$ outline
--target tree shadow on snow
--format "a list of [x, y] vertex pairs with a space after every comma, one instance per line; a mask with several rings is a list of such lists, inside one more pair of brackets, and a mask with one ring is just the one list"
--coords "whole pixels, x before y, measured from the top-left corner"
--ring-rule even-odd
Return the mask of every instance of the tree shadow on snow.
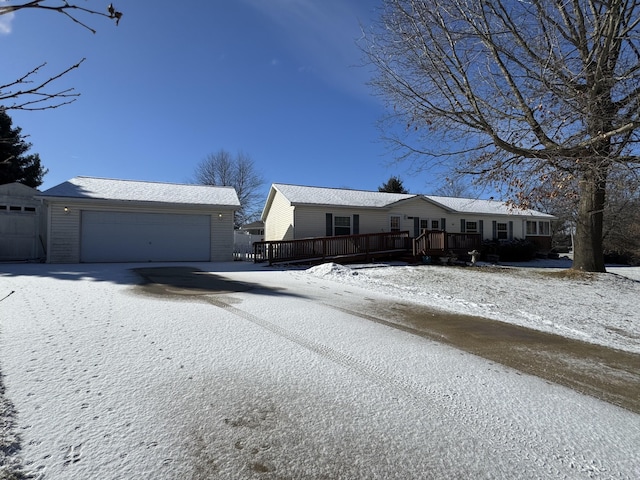
[[17, 428], [16, 419], [17, 413], [15, 407], [5, 396], [4, 377], [0, 371], [0, 478], [4, 480], [26, 480], [34, 477], [24, 473], [22, 466], [22, 461], [20, 454], [22, 448], [20, 436], [16, 432]]

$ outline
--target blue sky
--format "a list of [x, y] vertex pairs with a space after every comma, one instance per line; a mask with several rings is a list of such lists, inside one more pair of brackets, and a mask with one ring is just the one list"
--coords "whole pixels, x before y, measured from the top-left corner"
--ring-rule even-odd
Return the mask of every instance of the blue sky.
[[[113, 5], [124, 13], [119, 27], [102, 18], [83, 18], [98, 31], [95, 35], [57, 14], [33, 11], [20, 11], [11, 19], [2, 19], [6, 27], [0, 37], [1, 84], [16, 78], [42, 62], [48, 62], [44, 73], [51, 75], [86, 57], [82, 66], [59, 81], [58, 88], [74, 87], [81, 95], [75, 103], [55, 110], [36, 112], [9, 111], [15, 125], [21, 127], [48, 170], [41, 189], [47, 189], [77, 175], [180, 183], [192, 181], [196, 165], [208, 155], [221, 149], [249, 154], [266, 181], [265, 192], [271, 182], [375, 190], [392, 175], [398, 175], [411, 193], [432, 193], [442, 182], [433, 176], [411, 174], [407, 165], [392, 164], [394, 159], [377, 126], [385, 111], [381, 102], [366, 84], [369, 72], [355, 41], [374, 16], [378, 0], [245, 0], [128, 2], [116, 0]], [[87, 4], [99, 9], [108, 2], [90, 0]]]

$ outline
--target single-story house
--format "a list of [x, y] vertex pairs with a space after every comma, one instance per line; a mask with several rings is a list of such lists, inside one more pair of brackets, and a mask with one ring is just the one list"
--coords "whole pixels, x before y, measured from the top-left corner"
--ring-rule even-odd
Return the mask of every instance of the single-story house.
[[46, 228], [42, 211], [42, 204], [35, 197], [39, 192], [38, 190], [19, 183], [0, 184], [0, 261], [32, 261], [44, 258], [44, 248], [46, 236]]
[[107, 262], [192, 261], [231, 261], [233, 257], [233, 217], [240, 204], [234, 188], [109, 179], [79, 176], [49, 189], [36, 196], [47, 206], [47, 263]]
[[260, 236], [264, 236], [264, 222], [260, 221], [256, 221], [242, 225], [239, 229], [242, 232], [244, 232], [250, 235]]
[[417, 237], [424, 229], [460, 233], [480, 233], [483, 240], [501, 240], [528, 239], [543, 249], [551, 248], [551, 232], [550, 223], [557, 217], [533, 210], [515, 209], [500, 201], [411, 194], [403, 194], [282, 184], [272, 184], [261, 217], [265, 225], [265, 241], [290, 240], [315, 237], [401, 231], [409, 231], [411, 237]]

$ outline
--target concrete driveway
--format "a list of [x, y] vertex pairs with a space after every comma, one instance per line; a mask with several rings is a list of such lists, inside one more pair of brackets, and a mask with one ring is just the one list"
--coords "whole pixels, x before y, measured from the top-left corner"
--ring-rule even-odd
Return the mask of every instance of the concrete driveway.
[[[0, 288], [16, 291], [3, 303], [0, 329], [1, 363], [8, 399], [12, 402], [16, 452], [24, 472], [39, 478], [87, 479], [180, 478], [401, 478], [632, 478], [638, 470], [639, 415], [595, 398], [454, 347], [453, 326], [419, 322], [427, 313], [360, 288], [340, 286], [299, 272], [263, 270], [202, 272], [195, 266], [170, 266], [166, 268], [88, 265], [59, 267], [29, 266], [0, 277]], [[473, 330], [480, 343], [501, 335], [506, 346], [511, 336], [484, 325]], [[398, 327], [394, 321], [399, 314], [417, 318], [415, 327]], [[526, 342], [538, 341], [520, 332], [515, 336]], [[524, 352], [535, 350], [530, 342]]]

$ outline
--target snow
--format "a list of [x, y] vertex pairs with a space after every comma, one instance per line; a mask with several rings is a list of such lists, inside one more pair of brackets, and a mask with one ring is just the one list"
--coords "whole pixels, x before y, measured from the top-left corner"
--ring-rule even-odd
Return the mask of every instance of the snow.
[[504, 202], [495, 200], [475, 199], [426, 195], [406, 194], [322, 187], [315, 187], [285, 184], [273, 184], [271, 188], [277, 190], [293, 205], [305, 204], [310, 205], [323, 205], [377, 208], [389, 207], [398, 202], [420, 197], [450, 212], [481, 214], [486, 215], [516, 215], [554, 219], [554, 216], [530, 209], [521, 209], [510, 206]]
[[417, 195], [371, 191], [344, 189], [321, 187], [314, 187], [285, 184], [273, 184], [272, 188], [277, 190], [292, 204], [325, 205], [359, 207], [376, 208], [383, 208], [399, 201], [417, 197]]
[[426, 198], [448, 209], [459, 212], [496, 215], [515, 215], [548, 218], [552, 219], [557, 217], [531, 209], [524, 209], [511, 206], [504, 202], [494, 200], [482, 199], [475, 199], [426, 195]]
[[6, 400], [15, 407], [14, 426], [3, 436], [18, 435], [21, 449], [0, 467], [0, 475], [18, 460], [24, 473], [39, 479], [318, 478], [640, 478], [640, 415], [428, 339], [367, 320], [332, 307], [356, 308], [365, 298], [388, 302], [397, 299], [516, 323], [633, 352], [640, 352], [637, 300], [640, 289], [640, 268], [615, 267], [590, 279], [562, 279], [548, 274], [560, 269], [547, 264], [467, 267], [382, 265], [350, 266], [327, 264], [307, 269], [278, 269], [236, 262], [224, 264], [191, 264], [203, 270], [253, 288], [214, 294], [179, 292], [163, 296], [144, 293], [132, 268], [160, 265], [2, 265], [0, 276], [0, 357]]
[[181, 184], [99, 178], [93, 177], [78, 176], [51, 188], [41, 193], [40, 197], [61, 197], [79, 199], [95, 199], [125, 201], [153, 202], [216, 206], [240, 206], [235, 189], [231, 187]]
[[367, 287], [396, 297], [447, 311], [484, 317], [635, 353], [640, 353], [640, 314], [637, 310], [637, 300], [640, 293], [640, 267], [609, 266], [607, 274], [587, 275], [594, 278], [565, 279], [551, 276], [570, 268], [571, 260], [565, 258], [556, 260], [541, 260], [520, 264], [516, 263], [499, 265], [481, 264], [479, 268], [455, 268], [429, 265], [407, 266], [352, 268], [330, 264], [309, 268], [309, 273], [324, 278]]

